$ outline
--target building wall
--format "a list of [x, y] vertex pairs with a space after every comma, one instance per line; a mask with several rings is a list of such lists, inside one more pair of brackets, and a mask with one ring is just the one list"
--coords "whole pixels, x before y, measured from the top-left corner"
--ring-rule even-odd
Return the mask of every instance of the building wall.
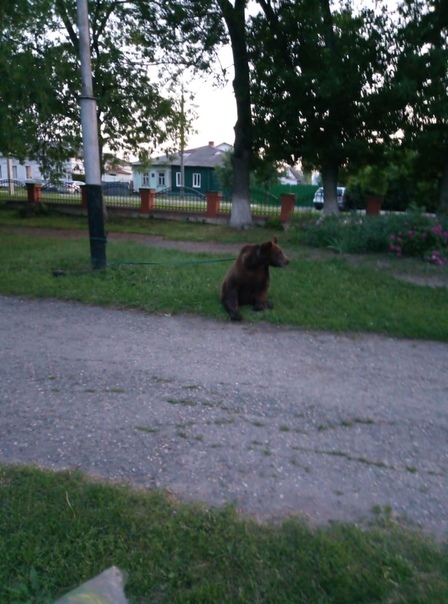
[[[198, 167], [193, 167], [187, 166], [185, 169], [185, 181], [184, 186], [206, 195], [207, 192], [217, 190], [218, 186], [214, 168]], [[180, 178], [180, 166], [173, 166], [171, 178], [171, 187], [175, 190], [179, 188]]]
[[154, 189], [158, 191], [171, 187], [171, 168], [168, 166], [151, 166], [147, 169], [137, 165], [132, 167], [133, 175], [133, 182], [134, 190], [137, 191], [141, 188], [147, 188]]
[[[22, 164], [17, 158], [12, 158], [12, 171], [13, 169], [12, 179], [23, 182], [27, 180], [43, 181], [44, 179], [40, 169], [39, 163], [33, 160], [26, 159]], [[65, 174], [62, 178], [62, 180], [71, 181], [73, 172], [83, 173], [83, 161], [72, 159], [65, 163]], [[8, 173], [7, 158], [0, 154], [0, 180], [9, 179]]]

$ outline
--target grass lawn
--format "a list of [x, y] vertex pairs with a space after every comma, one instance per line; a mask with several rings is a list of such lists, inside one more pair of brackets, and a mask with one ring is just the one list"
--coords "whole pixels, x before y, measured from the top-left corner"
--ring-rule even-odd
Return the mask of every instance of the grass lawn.
[[211, 509], [204, 506], [180, 504], [163, 492], [137, 492], [124, 487], [101, 484], [85, 479], [79, 472], [54, 474], [24, 467], [0, 467], [0, 601], [7, 603], [49, 603], [114, 564], [130, 573], [126, 593], [131, 603], [255, 603], [328, 603], [337, 604], [378, 602], [391, 603], [446, 603], [448, 599], [448, 559], [446, 550], [418, 533], [405, 532], [395, 525], [387, 513], [378, 516], [378, 526], [364, 531], [354, 526], [335, 525], [329, 528], [311, 529], [296, 520], [288, 520], [276, 526], [261, 525], [238, 516], [232, 508]]
[[[177, 502], [165, 492], [140, 492], [125, 487], [94, 482], [77, 472], [57, 474], [36, 469], [0, 465], [0, 603], [48, 603], [114, 564], [130, 574], [126, 590], [130, 603], [256, 603], [448, 603], [448, 544], [435, 544], [431, 539], [397, 526], [388, 510], [379, 511], [377, 523], [368, 530], [336, 524], [328, 528], [313, 529], [292, 518], [277, 525], [262, 525], [241, 517], [230, 507], [219, 510]], [[196, 254], [148, 247], [133, 241], [107, 244], [108, 269], [92, 273], [87, 238], [76, 240], [9, 234], [0, 228], [0, 294], [34, 297], [50, 297], [125, 308], [140, 308], [151, 313], [194, 313], [224, 321], [228, 320], [219, 303], [220, 284], [230, 262], [229, 255]], [[376, 260], [358, 261], [342, 255], [313, 255], [310, 250], [288, 240], [287, 231], [278, 235], [292, 261], [288, 269], [272, 271], [273, 312], [257, 313], [243, 309], [246, 322], [263, 321], [291, 325], [301, 329], [376, 332], [393, 336], [448, 341], [448, 290], [403, 282], [379, 269]], [[144, 221], [108, 224], [108, 229], [137, 231], [185, 240], [238, 242], [263, 241], [273, 235], [264, 230], [232, 231], [224, 227]], [[85, 219], [52, 216], [21, 220], [13, 213], [0, 210], [0, 226], [36, 226], [86, 229]], [[406, 264], [406, 272], [422, 271], [417, 260], [415, 265]], [[64, 269], [66, 276], [53, 277], [54, 269]]]
[[[181, 251], [153, 248], [134, 242], [116, 242], [107, 244], [107, 259], [111, 264], [106, 271], [91, 272], [88, 239], [77, 240], [36, 238], [3, 233], [0, 237], [0, 293], [33, 297], [50, 297], [125, 308], [140, 308], [151, 313], [192, 313], [227, 321], [227, 317], [219, 302], [220, 285], [233, 255], [192, 254]], [[271, 271], [271, 298], [276, 306], [272, 312], [255, 313], [249, 308], [243, 308], [244, 319], [249, 322], [262, 321], [296, 326], [302, 329], [319, 329], [346, 332], [362, 331], [387, 334], [391, 336], [448, 341], [448, 293], [446, 288], [432, 288], [401, 281], [368, 265], [353, 263], [343, 256], [332, 255], [316, 259], [298, 246], [288, 246], [285, 233], [278, 238], [293, 259], [289, 267]], [[54, 278], [54, 269], [64, 269], [66, 276]], [[260, 241], [268, 235], [257, 232]]]

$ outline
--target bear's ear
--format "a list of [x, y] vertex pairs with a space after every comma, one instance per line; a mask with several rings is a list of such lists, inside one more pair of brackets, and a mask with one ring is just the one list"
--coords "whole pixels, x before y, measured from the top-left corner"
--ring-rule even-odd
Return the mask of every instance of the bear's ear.
[[272, 238], [272, 242], [276, 244], [278, 243], [278, 239], [277, 236], [275, 236]]
[[273, 241], [267, 241], [260, 246], [260, 251], [265, 252], [270, 252], [270, 249], [271, 251], [273, 245]]

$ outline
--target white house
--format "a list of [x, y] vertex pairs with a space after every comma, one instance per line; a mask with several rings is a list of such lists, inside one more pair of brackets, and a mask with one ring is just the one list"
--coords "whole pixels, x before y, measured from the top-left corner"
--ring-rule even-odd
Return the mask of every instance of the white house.
[[302, 173], [297, 169], [291, 166], [286, 166], [283, 175], [279, 178], [281, 184], [294, 185], [300, 184], [304, 184], [304, 178]]
[[[34, 160], [26, 159], [22, 162], [16, 158], [11, 158], [12, 166], [12, 172], [11, 177], [8, 173], [8, 158], [0, 154], [0, 180], [5, 180], [9, 178], [22, 182], [28, 180], [41, 181], [45, 180], [41, 172], [39, 163]], [[80, 174], [84, 173], [84, 166], [82, 160], [75, 159], [71, 159], [64, 163], [63, 175], [61, 180], [72, 181], [74, 173]]]

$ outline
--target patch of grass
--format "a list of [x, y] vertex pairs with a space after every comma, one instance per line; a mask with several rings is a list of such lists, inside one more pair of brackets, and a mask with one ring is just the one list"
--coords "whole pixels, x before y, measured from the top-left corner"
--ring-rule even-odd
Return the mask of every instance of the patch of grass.
[[171, 399], [167, 399], [167, 402], [174, 405], [195, 406], [197, 406], [198, 402], [191, 399], [185, 398], [178, 399], [170, 398]]
[[349, 602], [446, 602], [448, 598], [448, 563], [446, 550], [421, 534], [402, 530], [391, 519], [391, 512], [378, 509], [378, 523], [383, 517], [388, 523], [367, 530], [336, 524], [328, 528], [312, 529], [293, 518], [280, 524], [262, 525], [240, 517], [231, 506], [220, 509], [179, 503], [166, 493], [134, 491], [127, 487], [89, 481], [79, 472], [52, 473], [30, 468], [0, 467], [0, 602], [48, 604], [113, 564], [129, 573], [126, 594], [131, 604], [147, 602], [214, 602], [240, 604], [251, 602], [308, 602], [342, 604]]
[[160, 430], [158, 428], [141, 426], [135, 426], [135, 429], [149, 433], [156, 433]]
[[[151, 313], [192, 313], [223, 320], [228, 320], [219, 300], [221, 282], [230, 262], [201, 262], [228, 257], [209, 254], [189, 254], [172, 250], [152, 248], [133, 242], [108, 244], [108, 261], [138, 264], [113, 264], [105, 271], [90, 271], [88, 240], [45, 239], [0, 233], [0, 290], [2, 294], [35, 297], [49, 297], [124, 308], [140, 308]], [[242, 307], [246, 323], [262, 321], [293, 325], [306, 329], [329, 330], [339, 332], [377, 332], [399, 337], [418, 338], [448, 341], [448, 293], [446, 289], [425, 287], [399, 281], [370, 267], [356, 266], [341, 257], [316, 261], [297, 256], [286, 270], [272, 270], [270, 297], [275, 305], [274, 310], [255, 314], [249, 307]], [[53, 277], [53, 269], [63, 269], [67, 276]]]
[[235, 419], [233, 418], [228, 419], [224, 418], [222, 418], [214, 421], [215, 424], [218, 425], [226, 425], [233, 424], [235, 423]]

